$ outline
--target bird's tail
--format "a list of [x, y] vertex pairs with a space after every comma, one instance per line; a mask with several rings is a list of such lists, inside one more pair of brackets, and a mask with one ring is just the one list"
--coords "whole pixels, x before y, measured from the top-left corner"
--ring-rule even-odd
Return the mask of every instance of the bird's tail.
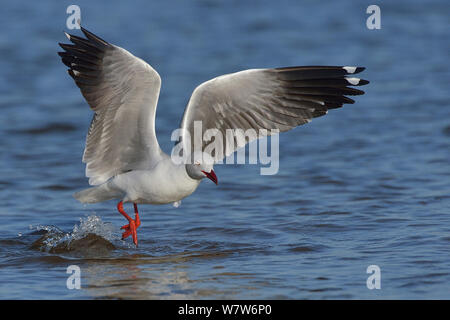
[[120, 192], [113, 190], [107, 186], [107, 182], [99, 186], [88, 188], [80, 191], [73, 194], [74, 198], [83, 203], [95, 203], [109, 200], [123, 196]]

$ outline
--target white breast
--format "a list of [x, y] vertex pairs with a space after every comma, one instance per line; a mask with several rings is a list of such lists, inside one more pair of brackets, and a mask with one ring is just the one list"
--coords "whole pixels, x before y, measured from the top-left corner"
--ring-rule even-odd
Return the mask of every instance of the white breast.
[[155, 167], [150, 170], [134, 170], [117, 176], [110, 182], [118, 189], [125, 193], [124, 201], [145, 204], [164, 204], [176, 202], [188, 196], [194, 192], [198, 186], [201, 180], [194, 180], [187, 175], [184, 165], [175, 165], [169, 158], [158, 163]]

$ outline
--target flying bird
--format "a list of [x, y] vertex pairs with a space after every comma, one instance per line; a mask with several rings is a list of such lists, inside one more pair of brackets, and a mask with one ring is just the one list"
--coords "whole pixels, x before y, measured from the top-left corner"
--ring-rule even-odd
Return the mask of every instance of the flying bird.
[[[171, 157], [160, 149], [155, 131], [155, 116], [161, 83], [160, 75], [148, 64], [121, 47], [109, 43], [81, 27], [85, 38], [65, 33], [71, 44], [59, 44], [65, 51], [57, 52], [94, 113], [87, 135], [83, 159], [91, 187], [74, 194], [75, 198], [83, 203], [94, 203], [118, 198], [117, 210], [127, 219], [128, 224], [122, 226], [124, 239], [131, 235], [136, 247], [138, 242], [136, 229], [141, 225], [137, 204], [161, 204], [176, 203], [194, 192], [204, 177], [218, 184], [218, 179], [213, 169], [213, 164], [242, 147], [242, 143], [226, 142], [222, 153], [207, 154], [203, 143], [200, 152], [204, 161], [198, 160], [175, 163]], [[264, 129], [284, 132], [324, 115], [330, 110], [355, 102], [346, 95], [362, 95], [363, 91], [350, 87], [365, 85], [368, 81], [352, 76], [362, 71], [364, 67], [336, 66], [299, 66], [267, 69], [251, 69], [220, 76], [199, 85], [194, 91], [185, 109], [181, 124], [181, 136], [179, 140], [185, 150], [191, 150], [192, 139], [188, 139], [188, 135], [194, 136], [194, 122], [200, 121], [204, 130], [214, 129], [224, 133], [230, 129]], [[123, 203], [133, 203], [135, 215], [133, 220], [124, 210]], [[257, 138], [253, 137], [246, 140], [243, 145]]]

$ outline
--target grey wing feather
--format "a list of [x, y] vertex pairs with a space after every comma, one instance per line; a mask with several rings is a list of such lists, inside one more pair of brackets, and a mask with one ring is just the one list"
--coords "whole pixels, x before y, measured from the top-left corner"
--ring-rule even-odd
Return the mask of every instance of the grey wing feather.
[[65, 34], [73, 44], [59, 44], [66, 51], [57, 53], [62, 57], [62, 62], [70, 68], [68, 72], [80, 89], [82, 94], [94, 112], [93, 118], [87, 136], [83, 159], [86, 164], [86, 175], [91, 185], [101, 184], [116, 175], [134, 169], [145, 169], [152, 166], [161, 156], [161, 151], [156, 137], [154, 122], [161, 81], [160, 76], [150, 65], [121, 48], [107, 42], [82, 28], [85, 38]]
[[[270, 134], [270, 130], [287, 131], [295, 127], [306, 123], [317, 117], [325, 115], [329, 109], [339, 108], [346, 103], [354, 103], [354, 101], [344, 95], [362, 95], [363, 91], [348, 87], [366, 85], [368, 81], [350, 76], [365, 70], [361, 67], [310, 66], [312, 67], [294, 67], [270, 69], [252, 69], [222, 76], [213, 79], [202, 84], [195, 89], [186, 108], [181, 125], [183, 135], [180, 140], [186, 150], [194, 150], [194, 123], [200, 120], [203, 132], [209, 129], [218, 129], [224, 138], [223, 150], [214, 150], [212, 156], [217, 161], [229, 155], [247, 143], [258, 138], [258, 135], [249, 135], [239, 139], [235, 136], [227, 136], [227, 129], [241, 129], [245, 131], [252, 128], [260, 135]], [[211, 141], [202, 141], [201, 146], [203, 152]], [[186, 139], [186, 133], [190, 134], [191, 139]]]

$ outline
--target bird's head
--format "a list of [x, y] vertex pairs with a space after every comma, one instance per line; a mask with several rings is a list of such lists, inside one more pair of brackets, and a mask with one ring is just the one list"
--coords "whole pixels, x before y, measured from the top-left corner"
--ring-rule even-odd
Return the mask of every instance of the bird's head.
[[205, 153], [201, 153], [199, 156], [193, 157], [193, 162], [185, 165], [187, 174], [193, 179], [200, 180], [206, 177], [212, 181], [217, 185], [218, 184], [218, 180], [213, 168], [214, 161], [213, 161], [212, 157]]

